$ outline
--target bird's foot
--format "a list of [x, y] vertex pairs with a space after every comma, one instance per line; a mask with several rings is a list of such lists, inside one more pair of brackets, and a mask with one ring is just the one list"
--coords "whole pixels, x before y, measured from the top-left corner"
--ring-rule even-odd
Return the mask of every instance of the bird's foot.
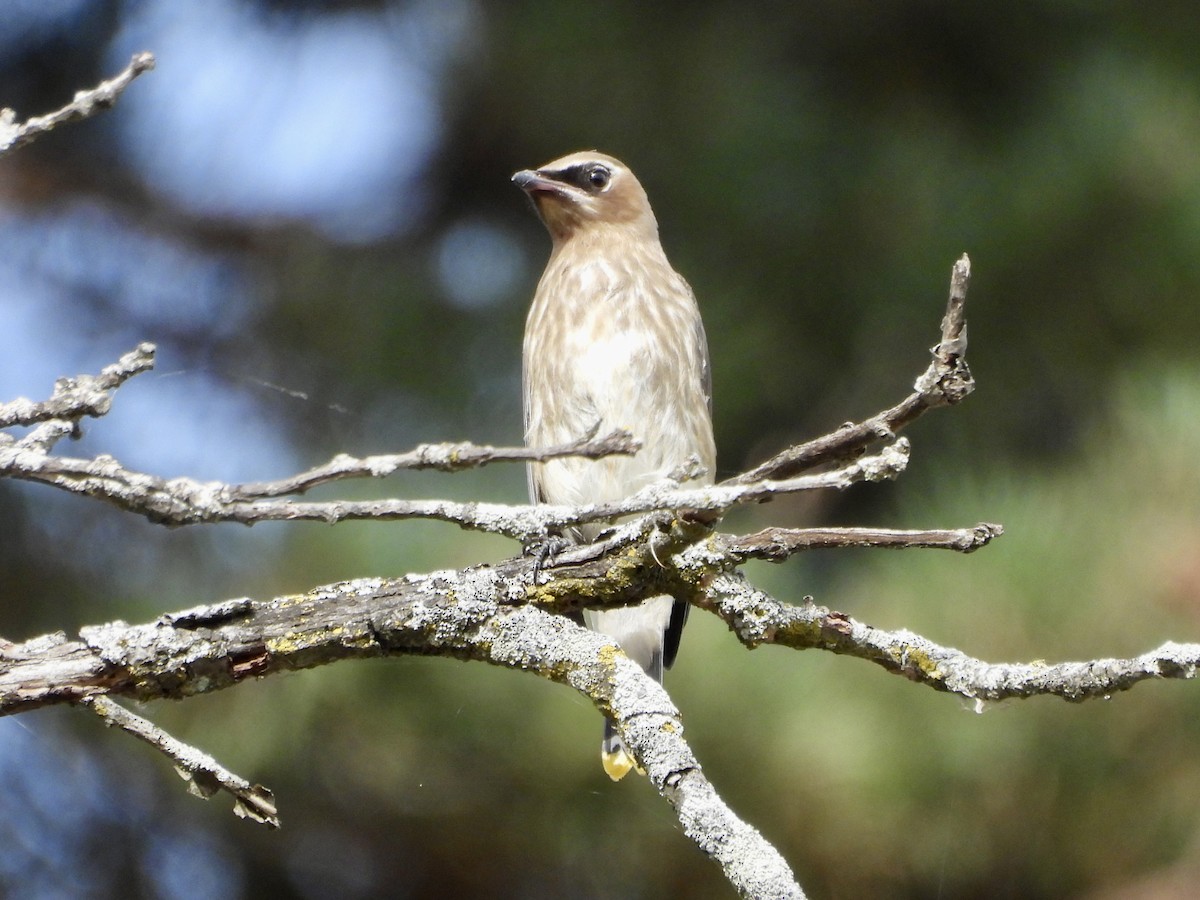
[[573, 543], [560, 535], [549, 534], [531, 540], [525, 543], [523, 547], [524, 555], [534, 558], [534, 565], [532, 578], [535, 585], [542, 583], [542, 572], [553, 560], [556, 555], [568, 547]]

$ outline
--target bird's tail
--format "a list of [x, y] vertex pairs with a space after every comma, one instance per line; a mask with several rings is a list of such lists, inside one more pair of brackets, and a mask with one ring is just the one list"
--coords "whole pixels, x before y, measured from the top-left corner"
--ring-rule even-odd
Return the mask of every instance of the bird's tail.
[[[590, 627], [617, 640], [623, 651], [657, 681], [662, 683], [665, 658], [665, 634], [669, 629], [674, 601], [669, 597], [663, 596], [644, 601], [639, 607], [597, 612], [585, 611], [585, 618]], [[620, 780], [632, 770], [644, 775], [645, 771], [636, 761], [622, 740], [613, 721], [606, 718], [601, 749], [602, 764], [605, 772], [614, 781]]]
[[[602, 765], [606, 773], [614, 782], [619, 781], [633, 769], [643, 777], [646, 773], [626, 747], [612, 720], [605, 718], [601, 751]], [[660, 645], [653, 650], [646, 671], [661, 684], [663, 678], [663, 653]]]
[[632, 770], [636, 770], [640, 775], [645, 775], [645, 771], [628, 751], [618, 733], [612, 720], [606, 719], [604, 725], [604, 732], [601, 751], [602, 764], [605, 772], [614, 781], [619, 781]]

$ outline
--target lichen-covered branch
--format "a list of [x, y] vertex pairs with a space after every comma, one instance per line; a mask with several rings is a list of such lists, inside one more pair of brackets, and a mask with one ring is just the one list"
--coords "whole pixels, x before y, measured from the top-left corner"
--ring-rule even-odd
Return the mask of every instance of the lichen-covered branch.
[[[1109, 695], [1151, 678], [1191, 678], [1200, 659], [1200, 645], [1170, 644], [1138, 657], [1069, 663], [988, 663], [906, 631], [887, 632], [816, 604], [786, 605], [750, 585], [730, 564], [720, 548], [725, 536], [709, 534], [703, 525], [676, 522], [617, 552], [552, 561], [535, 581], [535, 560], [521, 557], [490, 566], [386, 580], [359, 580], [260, 603], [245, 599], [175, 613], [138, 627], [119, 622], [82, 629], [79, 642], [55, 634], [21, 644], [0, 644], [0, 715], [109, 693], [141, 700], [187, 696], [230, 686], [244, 679], [324, 664], [346, 658], [402, 653], [444, 655], [498, 661], [462, 635], [484, 626], [484, 619], [526, 607], [554, 613], [619, 606], [662, 592], [685, 598], [725, 620], [741, 641], [751, 647], [768, 643], [800, 649], [818, 648], [865, 659], [931, 687], [984, 701], [1052, 694], [1072, 701]], [[594, 698], [603, 711], [628, 724], [603, 696]], [[544, 672], [534, 652], [519, 666]]]
[[[750, 647], [768, 643], [800, 649], [818, 648], [871, 661], [912, 681], [981, 702], [1049, 695], [1072, 701], [1105, 698], [1147, 680], [1193, 678], [1200, 663], [1200, 644], [1168, 643], [1141, 655], [1125, 659], [1106, 658], [1064, 663], [989, 663], [906, 630], [885, 631], [855, 620], [850, 616], [809, 602], [795, 606], [782, 603], [750, 585], [739, 573], [727, 573], [712, 579], [701, 605], [721, 617], [742, 642]], [[686, 550], [682, 557], [701, 555]]]
[[232, 686], [244, 679], [321, 665], [343, 659], [399, 653], [472, 656], [459, 632], [489, 616], [525, 605], [556, 613], [576, 613], [585, 606], [616, 606], [636, 602], [652, 593], [686, 593], [694, 588], [679, 578], [679, 571], [660, 562], [708, 531], [701, 526], [679, 523], [672, 530], [645, 535], [641, 543], [603, 556], [553, 560], [539, 569], [533, 558], [517, 557], [494, 565], [389, 579], [361, 579], [263, 602], [243, 598], [162, 615], [156, 622], [133, 626], [121, 621], [81, 629], [79, 641], [70, 641], [60, 633], [17, 644], [0, 643], [0, 715], [107, 694], [145, 700], [183, 697]]
[[592, 543], [484, 567], [339, 584], [263, 603], [244, 598], [169, 614], [142, 626], [118, 622], [82, 629], [78, 641], [57, 633], [16, 645], [0, 639], [0, 715], [57, 703], [81, 703], [164, 752], [183, 768], [194, 790], [230, 792], [241, 810], [268, 824], [276, 822], [271, 795], [113, 703], [110, 697], [178, 698], [231, 686], [243, 680], [354, 658], [401, 654], [445, 655], [531, 671], [574, 687], [613, 720], [655, 786], [672, 804], [686, 834], [717, 862], [743, 897], [801, 897], [800, 890], [782, 857], [721, 801], [684, 741], [680, 715], [661, 687], [610, 642], [561, 614], [632, 603], [665, 593], [714, 611], [750, 646], [767, 642], [861, 656], [943, 690], [980, 698], [1055, 693], [1077, 699], [1104, 691], [1104, 674], [1118, 690], [1142, 678], [1190, 673], [1182, 661], [1173, 670], [1162, 657], [1110, 662], [1084, 676], [1066, 667], [990, 666], [907, 633], [887, 634], [816, 606], [787, 607], [747, 585], [735, 568], [750, 559], [780, 560], [812, 547], [932, 547], [971, 552], [1001, 534], [1000, 526], [981, 524], [971, 529], [911, 531], [860, 528], [768, 529], [740, 537], [713, 533], [716, 520], [734, 506], [765, 501], [777, 495], [894, 478], [906, 468], [910, 444], [895, 433], [926, 410], [961, 400], [973, 387], [966, 365], [963, 305], [970, 266], [965, 256], [956, 264], [941, 339], [912, 396], [877, 416], [794, 448], [723, 484], [697, 487], [686, 468], [622, 501], [571, 507], [462, 503], [442, 500], [298, 501], [293, 495], [346, 478], [382, 477], [405, 467], [453, 471], [494, 462], [637, 452], [636, 436], [620, 433], [549, 449], [499, 448], [466, 444], [425, 445], [407, 453], [357, 458], [341, 455], [320, 466], [275, 481], [239, 484], [161, 478], [129, 469], [111, 457], [75, 458], [53, 452], [62, 437], [77, 432], [81, 419], [105, 414], [119, 385], [153, 365], [154, 347], [144, 344], [98, 375], [59, 381], [50, 400], [0, 404], [0, 425], [30, 428], [21, 438], [0, 434], [0, 474], [101, 499], [163, 524], [432, 518], [533, 543], [582, 523], [619, 523]]
[[101, 110], [112, 107], [121, 94], [136, 77], [154, 68], [155, 58], [150, 52], [139, 52], [133, 56], [128, 66], [117, 75], [93, 88], [77, 92], [71, 103], [49, 114], [31, 118], [22, 123], [17, 122], [15, 110], [6, 108], [0, 110], [0, 157], [30, 143], [42, 135], [65, 123], [89, 118]]
[[527, 542], [588, 522], [613, 522], [622, 517], [664, 510], [686, 509], [715, 518], [734, 506], [765, 501], [776, 495], [819, 489], [844, 489], [856, 483], [894, 478], [908, 465], [909, 442], [899, 438], [875, 454], [847, 461], [828, 471], [785, 479], [691, 487], [672, 479], [653, 484], [624, 500], [573, 507], [407, 499], [299, 501], [284, 496], [346, 478], [383, 477], [402, 468], [454, 471], [498, 461], [542, 460], [564, 456], [599, 457], [637, 452], [637, 438], [622, 430], [598, 439], [590, 437], [554, 448], [499, 448], [462, 443], [421, 446], [406, 453], [357, 458], [341, 455], [321, 466], [275, 481], [240, 484], [201, 481], [184, 477], [170, 479], [130, 469], [111, 456], [81, 458], [52, 453], [59, 439], [75, 431], [81, 418], [101, 416], [111, 407], [114, 391], [130, 377], [153, 367], [154, 345], [143, 344], [98, 375], [59, 380], [50, 399], [37, 403], [23, 398], [0, 406], [0, 426], [35, 425], [31, 432], [20, 439], [0, 433], [0, 476], [38, 483], [106, 501], [160, 524], [175, 526], [222, 522], [317, 521], [434, 519]]
[[[576, 689], [617, 722], [631, 751], [642, 762], [652, 783], [675, 809], [685, 833], [718, 863], [743, 897], [803, 897], [784, 859], [752, 828], [735, 815], [711, 787], [683, 736], [681, 716], [662, 687], [607, 638], [523, 600], [549, 600], [532, 585], [533, 562], [517, 558], [501, 565], [393, 579], [364, 579], [262, 602], [243, 599], [164, 616], [143, 626], [116, 622], [81, 630], [79, 641], [56, 635], [0, 649], [0, 713], [13, 713], [50, 703], [83, 702], [96, 706], [99, 697], [123, 696], [141, 700], [187, 696], [228, 687], [245, 680], [345, 659], [400, 654], [444, 655], [529, 671]], [[609, 560], [604, 570], [610, 591], [596, 587], [595, 597], [637, 599], [631, 587], [638, 572], [651, 572], [655, 565], [646, 552], [639, 568]], [[564, 571], [564, 578], [582, 580], [598, 570], [593, 563]]]
[[51, 397], [43, 402], [21, 398], [0, 404], [0, 428], [37, 425], [55, 420], [74, 423], [85, 417], [100, 417], [110, 410], [114, 391], [132, 377], [153, 368], [156, 348], [151, 343], [142, 343], [96, 375], [85, 374], [70, 378], [60, 378], [56, 383]]
[[[128, 378], [153, 366], [154, 347], [145, 343], [100, 374], [61, 380], [49, 400], [38, 403], [23, 399], [0, 405], [0, 426], [39, 425], [21, 440], [0, 434], [0, 475], [40, 483], [107, 501], [159, 523], [174, 526], [216, 522], [315, 521], [326, 523], [360, 519], [435, 519], [528, 542], [589, 522], [612, 522], [626, 516], [683, 508], [716, 518], [734, 506], [765, 501], [776, 495], [816, 489], [844, 489], [856, 483], [897, 477], [906, 467], [910, 445], [894, 433], [928, 409], [962, 400], [974, 387], [965, 362], [966, 330], [963, 312], [970, 267], [965, 254], [954, 267], [948, 308], [930, 366], [918, 380], [916, 394], [863, 422], [789, 449], [765, 463], [720, 485], [690, 488], [683, 483], [690, 473], [649, 486], [626, 500], [576, 507], [518, 506], [438, 500], [298, 501], [288, 497], [344, 478], [383, 477], [402, 468], [434, 468], [451, 471], [503, 460], [540, 460], [569, 455], [593, 458], [637, 451], [636, 437], [620, 432], [596, 440], [589, 435], [570, 445], [545, 449], [499, 448], [462, 444], [425, 445], [407, 453], [357, 458], [343, 455], [310, 470], [274, 481], [236, 485], [182, 478], [167, 479], [129, 469], [112, 457], [74, 458], [50, 453], [60, 438], [75, 431], [82, 417], [103, 415], [111, 405], [113, 392]], [[885, 445], [876, 455], [861, 455], [868, 446], [883, 439]], [[837, 466], [814, 475], [801, 474], [831, 461]]]
[[178, 773], [187, 783], [189, 792], [206, 800], [219, 791], [224, 791], [234, 797], [234, 814], [276, 828], [280, 825], [273, 794], [263, 786], [251, 783], [226, 769], [209, 755], [173, 737], [149, 721], [132, 713], [105, 696], [92, 696], [84, 702], [108, 725], [118, 727], [155, 748], [172, 760]]
[[540, 461], [564, 457], [580, 457], [594, 460], [614, 455], [633, 455], [641, 448], [640, 442], [627, 430], [620, 429], [600, 438], [590, 435], [576, 441], [550, 448], [500, 447], [473, 444], [468, 442], [423, 444], [405, 453], [376, 455], [360, 458], [340, 454], [325, 464], [286, 478], [274, 481], [238, 484], [227, 489], [230, 499], [241, 501], [301, 494], [319, 485], [349, 478], [383, 478], [402, 470], [432, 470], [452, 472], [481, 467], [493, 462]]
[[866, 548], [893, 548], [947, 549], [965, 553], [973, 552], [1003, 534], [1003, 527], [997, 524], [981, 523], [971, 528], [920, 530], [878, 529], [854, 527], [788, 528], [770, 527], [751, 534], [738, 536], [718, 535], [719, 547], [732, 563], [739, 564], [750, 559], [780, 562], [799, 552], [815, 549], [830, 549], [851, 547]]
[[1135, 658], [1052, 664], [990, 664], [906, 631], [886, 632], [814, 604], [787, 606], [749, 585], [721, 554], [722, 539], [699, 524], [676, 521], [643, 535], [641, 542], [589, 558], [583, 547], [573, 553], [584, 561], [553, 560], [535, 584], [533, 560], [519, 557], [494, 566], [343, 583], [261, 603], [244, 598], [167, 615], [141, 626], [118, 622], [82, 629], [78, 641], [54, 635], [15, 645], [0, 642], [0, 715], [63, 702], [95, 703], [98, 697], [123, 696], [139, 700], [187, 696], [233, 686], [240, 681], [347, 659], [398, 654], [445, 655], [526, 670], [572, 686], [615, 721], [658, 790], [672, 803], [686, 833], [723, 866], [745, 897], [801, 896], [785, 863], [761, 836], [729, 811], [707, 781], [684, 739], [679, 713], [661, 687], [606, 638], [582, 628], [553, 611], [635, 602], [647, 594], [666, 592], [687, 597], [721, 617], [748, 647], [769, 642], [798, 649], [818, 648], [866, 659], [912, 680], [982, 702], [1047, 694], [1071, 700], [1105, 697], [1149, 679], [1192, 678], [1200, 661], [1200, 645], [1169, 644]]

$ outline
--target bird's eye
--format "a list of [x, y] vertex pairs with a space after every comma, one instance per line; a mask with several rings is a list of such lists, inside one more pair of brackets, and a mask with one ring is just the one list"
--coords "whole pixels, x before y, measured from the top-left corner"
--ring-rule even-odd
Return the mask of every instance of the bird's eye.
[[601, 190], [609, 185], [611, 178], [611, 173], [609, 169], [602, 165], [597, 164], [588, 168], [585, 172], [585, 178], [587, 185], [596, 190]]

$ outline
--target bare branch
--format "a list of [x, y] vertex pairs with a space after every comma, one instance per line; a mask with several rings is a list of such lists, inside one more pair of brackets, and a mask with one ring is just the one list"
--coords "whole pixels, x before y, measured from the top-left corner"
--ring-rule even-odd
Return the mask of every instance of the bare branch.
[[[761, 502], [779, 495], [819, 489], [844, 489], [862, 481], [878, 481], [896, 477], [907, 465], [909, 446], [902, 439], [874, 456], [865, 456], [836, 470], [779, 481], [686, 488], [667, 482], [650, 485], [625, 500], [576, 506], [537, 505], [533, 506], [435, 500], [399, 500], [310, 502], [244, 501], [229, 498], [223, 485], [205, 485], [180, 479], [158, 485], [162, 493], [137, 495], [131, 509], [150, 500], [155, 513], [163, 513], [162, 522], [178, 525], [219, 521], [235, 521], [250, 524], [260, 521], [319, 521], [331, 524], [352, 519], [433, 519], [453, 523], [463, 528], [500, 534], [522, 541], [536, 539], [548, 533], [591, 522], [612, 522], [625, 516], [676, 509], [720, 514], [735, 506]], [[49, 482], [70, 489], [80, 489], [72, 479]], [[120, 503], [119, 494], [107, 496]], [[17, 477], [41, 480], [21, 473]], [[0, 454], [0, 474], [3, 470], [3, 458]], [[106, 477], [116, 473], [110, 467]]]
[[[598, 607], [633, 602], [649, 593], [692, 591], [697, 603], [723, 618], [747, 646], [770, 643], [797, 648], [820, 648], [864, 659], [929, 686], [980, 701], [1049, 694], [1073, 701], [1107, 696], [1149, 679], [1192, 678], [1200, 661], [1200, 645], [1169, 644], [1135, 658], [1066, 663], [989, 664], [906, 631], [884, 632], [819, 606], [785, 606], [727, 571], [719, 540], [691, 542], [687, 533], [674, 533], [653, 552], [650, 539], [636, 549], [580, 564], [556, 565], [550, 585], [533, 585], [531, 559], [515, 559], [490, 567], [343, 583], [263, 603], [242, 599], [186, 610], [137, 627], [118, 622], [82, 630], [80, 642], [53, 635], [18, 645], [0, 644], [0, 713], [18, 712], [49, 703], [80, 702], [111, 694], [143, 700], [191, 695], [234, 685], [239, 681], [345, 659], [407, 653], [452, 656], [532, 671], [575, 688], [616, 721], [632, 752], [644, 765], [652, 782], [673, 805], [685, 832], [720, 863], [746, 897], [800, 896], [786, 865], [760, 836], [730, 813], [703, 776], [684, 738], [678, 712], [662, 689], [608, 639], [538, 607], [565, 609], [573, 602]], [[745, 881], [761, 872], [768, 881]]]
[[970, 554], [1004, 533], [1001, 525], [981, 523], [972, 528], [949, 530], [907, 530], [833, 527], [792, 529], [771, 527], [752, 534], [737, 536], [717, 535], [718, 545], [735, 565], [750, 559], [780, 562], [796, 553], [808, 550], [845, 547], [874, 548], [920, 548], [947, 549]]
[[[498, 461], [539, 461], [570, 456], [597, 459], [612, 455], [632, 455], [640, 449], [641, 443], [627, 430], [620, 429], [600, 438], [591, 435], [577, 441], [551, 448], [499, 447], [462, 442], [420, 445], [410, 452], [356, 458], [342, 453], [324, 465], [278, 481], [241, 484], [227, 488], [231, 498], [254, 499], [302, 493], [321, 484], [345, 478], [385, 477], [401, 469], [433, 469], [450, 472], [479, 467]], [[22, 397], [0, 405], [0, 428], [61, 421], [75, 424], [80, 418], [103, 416], [110, 410], [114, 391], [132, 377], [154, 368], [155, 346], [144, 342], [98, 374], [59, 379], [50, 399], [38, 403]], [[36, 445], [48, 450], [53, 441], [22, 439], [22, 446]], [[63, 429], [57, 428], [45, 433], [61, 435]]]
[[[137, 627], [120, 622], [81, 630], [82, 644], [56, 634], [21, 644], [0, 646], [0, 714], [109, 693], [146, 699], [184, 696], [230, 686], [244, 678], [323, 664], [337, 659], [395, 653], [429, 653], [493, 661], [488, 647], [477, 647], [461, 630], [480, 626], [480, 615], [506, 614], [526, 604], [557, 612], [625, 605], [661, 592], [688, 598], [724, 619], [747, 646], [771, 643], [798, 649], [819, 648], [868, 660], [937, 689], [985, 700], [1052, 694], [1071, 700], [1105, 696], [1151, 678], [1191, 678], [1200, 659], [1200, 645], [1169, 644], [1136, 658], [1064, 663], [987, 663], [907, 631], [886, 632], [812, 603], [787, 605], [754, 588], [729, 568], [718, 539], [696, 542], [705, 529], [675, 524], [673, 532], [610, 556], [579, 563], [554, 563], [548, 584], [533, 584], [533, 560], [518, 557], [493, 566], [409, 576], [398, 580], [359, 580], [261, 604], [245, 599], [189, 610]], [[535, 653], [525, 663], [539, 668]]]
[[205, 800], [223, 790], [234, 797], [234, 814], [277, 828], [280, 824], [272, 792], [262, 786], [251, 783], [224, 768], [209, 755], [176, 739], [151, 722], [128, 711], [107, 697], [94, 695], [83, 702], [100, 716], [108, 726], [116, 726], [154, 747], [171, 759], [180, 775], [188, 784], [188, 792]]
[[848, 424], [832, 433], [787, 449], [761, 464], [725, 482], [743, 484], [769, 479], [786, 478], [829, 462], [853, 456], [879, 440], [890, 441], [902, 429], [933, 408], [958, 403], [973, 391], [974, 383], [965, 360], [966, 342], [965, 304], [970, 278], [970, 261], [965, 253], [953, 266], [947, 311], [942, 322], [941, 340], [932, 350], [933, 360], [914, 384], [914, 392], [895, 406], [859, 423]]
[[547, 449], [477, 447], [470, 444], [423, 446], [410, 453], [357, 459], [341, 455], [325, 465], [278, 481], [236, 485], [179, 478], [169, 480], [126, 468], [110, 455], [87, 459], [53, 455], [48, 451], [85, 415], [102, 415], [111, 404], [110, 392], [130, 376], [153, 365], [153, 345], [144, 344], [94, 380], [86, 376], [60, 381], [53, 398], [39, 405], [23, 399], [0, 408], [0, 413], [18, 424], [43, 423], [21, 441], [0, 435], [0, 477], [14, 477], [105, 500], [161, 524], [176, 526], [218, 522], [317, 521], [329, 524], [356, 519], [435, 519], [528, 542], [555, 531], [590, 522], [612, 522], [620, 517], [670, 509], [685, 509], [719, 515], [734, 506], [767, 500], [776, 495], [816, 489], [843, 489], [862, 481], [877, 481], [896, 477], [907, 465], [909, 444], [901, 438], [874, 456], [865, 456], [830, 471], [778, 481], [685, 488], [672, 481], [652, 485], [622, 501], [573, 507], [509, 505], [439, 500], [395, 500], [302, 502], [279, 499], [277, 495], [303, 490], [341, 478], [387, 475], [399, 467], [456, 469], [502, 459], [523, 460], [579, 455], [594, 458], [612, 453], [634, 453], [637, 442], [626, 432]]
[[727, 878], [742, 897], [770, 900], [803, 900], [804, 895], [785, 860], [754, 828], [738, 819], [719, 796], [698, 767], [671, 776], [659, 790], [673, 806], [686, 835], [694, 841], [706, 855], [720, 864]]
[[15, 111], [7, 108], [0, 110], [0, 157], [35, 140], [42, 135], [65, 123], [89, 118], [101, 110], [112, 107], [117, 99], [133, 80], [143, 73], [154, 68], [155, 58], [152, 53], [142, 51], [135, 54], [126, 68], [116, 76], [91, 89], [77, 92], [72, 102], [50, 114], [31, 118], [23, 123], [17, 123]]
[[125, 354], [115, 363], [104, 368], [99, 375], [79, 375], [74, 378], [62, 378], [57, 381], [51, 398], [45, 401], [36, 402], [23, 398], [0, 404], [0, 428], [34, 425], [60, 419], [74, 424], [81, 418], [103, 416], [110, 410], [114, 391], [132, 377], [153, 368], [155, 356], [155, 345], [143, 342], [135, 349]]
[[[511, 605], [531, 590], [532, 561], [514, 559], [498, 566], [406, 576], [402, 579], [363, 579], [263, 602], [242, 599], [188, 610], [140, 626], [117, 622], [81, 630], [80, 642], [53, 635], [0, 650], [0, 713], [19, 712], [49, 703], [84, 702], [93, 704], [111, 694], [144, 700], [194, 695], [231, 686], [242, 680], [329, 663], [339, 659], [408, 654], [453, 656], [526, 671], [571, 686], [618, 723], [629, 749], [644, 766], [652, 783], [674, 808], [685, 833], [719, 864], [742, 896], [760, 898], [803, 897], [784, 859], [751, 827], [740, 820], [716, 794], [683, 736], [684, 728], [677, 709], [663, 689], [608, 638], [533, 605]], [[165, 736], [145, 737], [136, 721], [129, 729], [175, 758], [187, 756]], [[619, 582], [630, 577], [625, 559], [610, 565], [610, 596], [619, 596]], [[208, 773], [220, 767], [208, 760], [194, 771]], [[129, 718], [116, 713], [113, 718], [125, 728]]]
[[358, 458], [340, 454], [327, 463], [291, 477], [269, 482], [247, 483], [229, 487], [228, 492], [231, 499], [245, 500], [301, 494], [319, 485], [346, 478], [385, 477], [401, 469], [412, 470], [432, 469], [445, 472], [455, 472], [484, 466], [492, 462], [541, 461], [564, 457], [581, 457], [594, 460], [613, 455], [634, 455], [641, 447], [641, 443], [627, 430], [619, 429], [601, 438], [590, 437], [551, 448], [497, 447], [466, 442], [433, 444], [423, 444], [406, 453], [380, 455]]
[[[1034, 679], [1052, 667], [990, 666], [903, 631], [892, 636], [815, 606], [787, 607], [752, 588], [731, 570], [749, 559], [779, 560], [814, 546], [935, 547], [970, 552], [1002, 533], [999, 525], [949, 531], [899, 531], [883, 529], [771, 529], [739, 537], [712, 534], [712, 524], [728, 509], [783, 494], [894, 478], [906, 468], [910, 445], [894, 432], [931, 407], [959, 401], [971, 390], [963, 310], [970, 262], [957, 263], [940, 343], [913, 396], [873, 418], [787, 451], [755, 470], [719, 485], [691, 486], [697, 467], [688, 467], [622, 501], [577, 507], [523, 506], [427, 500], [303, 502], [285, 498], [344, 478], [383, 477], [402, 468], [453, 471], [503, 460], [543, 460], [563, 456], [599, 457], [637, 452], [637, 440], [623, 432], [546, 449], [504, 448], [466, 444], [423, 445], [408, 453], [355, 458], [341, 454], [323, 465], [277, 481], [233, 485], [182, 478], [168, 480], [128, 469], [111, 457], [80, 459], [51, 454], [59, 439], [77, 429], [80, 418], [107, 413], [116, 386], [153, 364], [153, 347], [145, 344], [99, 375], [61, 381], [49, 401], [0, 404], [0, 425], [33, 426], [20, 440], [0, 434], [0, 474], [107, 500], [162, 524], [315, 520], [432, 518], [529, 541], [578, 525], [633, 517], [588, 545], [567, 547], [540, 567], [550, 577], [535, 580], [535, 561], [521, 557], [488, 567], [340, 584], [264, 603], [243, 598], [175, 613], [138, 627], [116, 622], [82, 630], [79, 642], [59, 633], [17, 645], [0, 640], [0, 715], [61, 702], [81, 703], [170, 756], [201, 795], [225, 789], [236, 798], [238, 812], [277, 825], [273, 797], [107, 699], [111, 694], [144, 700], [208, 692], [251, 678], [352, 658], [402, 654], [445, 655], [527, 670], [572, 686], [611, 718], [661, 794], [671, 802], [686, 834], [719, 863], [740, 894], [751, 897], [802, 897], [790, 869], [772, 846], [731, 812], [705, 778], [683, 736], [683, 725], [670, 697], [608, 638], [581, 628], [558, 613], [631, 604], [653, 595], [669, 594], [717, 612], [748, 645], [770, 642], [857, 655], [936, 687], [983, 699], [1053, 692], [1078, 700], [1104, 688], [1095, 676], [1083, 686], [1068, 665], [1058, 679]], [[1148, 656], [1132, 661], [1105, 661], [1119, 690], [1141, 679], [1191, 671]], [[876, 455], [862, 455], [877, 440], [886, 444]], [[813, 475], [806, 470], [836, 464]]]
[[1200, 664], [1200, 644], [1168, 643], [1135, 658], [1056, 663], [988, 663], [905, 630], [890, 632], [868, 626], [845, 614], [809, 603], [799, 606], [785, 605], [747, 583], [738, 573], [728, 573], [713, 579], [706, 598], [696, 603], [721, 616], [744, 644], [751, 647], [769, 643], [800, 649], [819, 648], [867, 660], [913, 681], [982, 702], [1050, 695], [1070, 701], [1104, 698], [1144, 681], [1171, 678], [1193, 679]]
[[[16, 477], [107, 500], [158, 523], [174, 526], [229, 521], [251, 524], [261, 521], [318, 521], [330, 524], [349, 519], [435, 519], [528, 542], [577, 525], [668, 509], [686, 509], [718, 516], [734, 506], [766, 500], [777, 494], [828, 488], [844, 489], [854, 483], [896, 477], [906, 465], [909, 446], [903, 439], [894, 439], [895, 430], [932, 406], [955, 402], [970, 391], [972, 383], [961, 353], [965, 351], [964, 305], [970, 263], [965, 255], [955, 266], [949, 308], [943, 320], [943, 333], [929, 370], [918, 381], [918, 394], [867, 421], [791, 449], [755, 469], [718, 486], [688, 489], [671, 482], [651, 486], [624, 501], [574, 508], [542, 506], [536, 508], [433, 500], [296, 502], [277, 499], [343, 478], [382, 477], [401, 468], [437, 468], [450, 471], [502, 459], [546, 459], [563, 455], [599, 456], [636, 451], [636, 442], [626, 433], [545, 450], [481, 447], [467, 444], [422, 446], [409, 453], [358, 458], [342, 455], [319, 467], [276, 481], [234, 485], [180, 478], [169, 480], [127, 469], [111, 457], [85, 459], [51, 456], [47, 451], [85, 415], [103, 415], [111, 402], [110, 392], [131, 375], [152, 365], [154, 347], [145, 344], [118, 364], [114, 377], [88, 381], [85, 376], [60, 384], [51, 400], [38, 404], [23, 399], [0, 407], [0, 424], [43, 424], [20, 442], [0, 436], [0, 476]], [[816, 465], [857, 455], [869, 444], [884, 437], [892, 441], [880, 454], [841, 463], [841, 468], [815, 475], [797, 474]]]

